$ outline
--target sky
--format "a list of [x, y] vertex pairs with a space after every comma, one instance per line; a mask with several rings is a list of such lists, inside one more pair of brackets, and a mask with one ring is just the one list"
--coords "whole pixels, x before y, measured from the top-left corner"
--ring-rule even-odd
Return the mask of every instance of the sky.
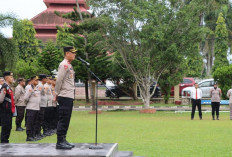
[[[44, 0], [0, 0], [0, 13], [4, 13], [2, 14], [9, 13], [13, 13], [15, 14], [17, 18], [22, 19], [30, 19], [37, 15], [38, 14], [43, 11], [47, 8], [43, 1]], [[12, 28], [10, 27], [6, 28], [4, 28], [0, 30], [4, 35], [6, 37], [12, 37]]]

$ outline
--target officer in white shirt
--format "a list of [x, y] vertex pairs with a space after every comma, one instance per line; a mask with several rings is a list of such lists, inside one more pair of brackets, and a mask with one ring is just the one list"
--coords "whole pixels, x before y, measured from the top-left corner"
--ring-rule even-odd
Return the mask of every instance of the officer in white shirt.
[[202, 92], [201, 89], [198, 88], [198, 83], [196, 83], [194, 84], [195, 88], [192, 89], [191, 92], [192, 108], [191, 119], [192, 121], [194, 118], [196, 107], [197, 106], [199, 113], [200, 120], [202, 120], [202, 116], [201, 105]]

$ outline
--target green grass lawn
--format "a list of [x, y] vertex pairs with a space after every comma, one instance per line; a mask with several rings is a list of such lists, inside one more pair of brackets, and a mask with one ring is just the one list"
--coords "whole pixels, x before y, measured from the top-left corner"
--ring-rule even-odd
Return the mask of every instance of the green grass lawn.
[[[203, 113], [203, 120], [200, 121], [197, 114], [194, 121], [190, 121], [190, 113], [186, 113], [162, 112], [158, 112], [154, 114], [141, 114], [136, 111], [131, 111], [125, 112], [105, 112], [99, 116], [99, 142], [106, 143], [119, 143], [119, 149], [124, 150], [133, 151], [135, 155], [139, 155], [149, 157], [225, 157], [232, 157], [232, 121], [229, 120], [229, 113], [221, 113], [220, 120], [216, 121], [211, 120], [211, 116], [210, 113]], [[70, 142], [77, 143], [94, 143], [95, 115], [89, 115], [88, 112], [73, 111], [71, 122], [67, 138]], [[12, 130], [12, 134], [10, 138], [10, 143], [24, 143], [26, 138], [25, 132], [15, 132], [15, 125]], [[56, 143], [56, 135], [44, 139], [38, 142], [45, 143]]]

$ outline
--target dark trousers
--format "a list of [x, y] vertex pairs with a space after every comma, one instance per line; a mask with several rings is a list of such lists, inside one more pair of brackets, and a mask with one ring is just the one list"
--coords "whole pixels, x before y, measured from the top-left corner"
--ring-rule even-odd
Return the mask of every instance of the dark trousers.
[[46, 130], [46, 126], [47, 127], [44, 120], [45, 116], [45, 112], [47, 107], [40, 107], [39, 114], [38, 118], [39, 116], [39, 121], [38, 126], [40, 134], [42, 130], [44, 130], [42, 131]]
[[196, 106], [197, 106], [199, 113], [199, 117], [202, 118], [201, 104], [201, 100], [199, 99], [195, 100], [197, 99], [192, 99], [192, 109], [191, 118], [193, 119], [195, 114]]
[[57, 128], [58, 118], [59, 120], [59, 113], [58, 115], [59, 111], [59, 106], [55, 107], [54, 108], [54, 112], [52, 124], [52, 128], [55, 129]]
[[1, 111], [0, 113], [1, 127], [2, 125], [1, 130], [1, 143], [9, 143], [9, 139], [12, 127], [12, 114], [11, 112], [7, 112]]
[[60, 136], [66, 136], [69, 126], [72, 112], [73, 104], [73, 99], [71, 98], [62, 97], [58, 97], [59, 109], [59, 118], [57, 126], [57, 134], [58, 138]]
[[57, 125], [57, 111], [56, 107], [51, 107], [51, 112], [52, 114], [50, 124], [51, 122], [51, 129], [56, 129]]
[[54, 114], [53, 111], [53, 107], [46, 107], [45, 111], [44, 122], [45, 130], [51, 130], [52, 128], [52, 119], [54, 118], [53, 115]]
[[215, 110], [216, 112], [217, 117], [218, 116], [219, 116], [220, 102], [213, 102], [211, 103], [212, 111], [212, 116], [214, 116], [215, 114]]
[[21, 127], [21, 124], [24, 118], [25, 112], [25, 110], [26, 106], [18, 106], [16, 107], [17, 111], [16, 124], [17, 129], [19, 127]]
[[38, 126], [39, 126], [39, 111], [37, 110], [31, 110], [27, 109], [27, 117], [26, 130], [27, 136], [34, 136], [34, 135], [39, 133], [39, 129], [40, 130]]

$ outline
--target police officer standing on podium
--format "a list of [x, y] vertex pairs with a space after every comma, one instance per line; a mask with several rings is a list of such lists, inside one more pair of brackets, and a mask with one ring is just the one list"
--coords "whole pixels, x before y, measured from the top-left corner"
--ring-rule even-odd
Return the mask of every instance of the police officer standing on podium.
[[13, 113], [15, 113], [15, 109], [14, 96], [13, 92], [10, 86], [11, 85], [14, 83], [13, 73], [11, 72], [4, 72], [3, 74], [5, 81], [0, 90], [0, 105], [1, 127], [2, 125], [1, 132], [1, 143], [9, 143], [9, 139], [12, 127], [12, 121]]
[[76, 146], [73, 145], [66, 141], [66, 135], [68, 130], [71, 116], [72, 112], [74, 98], [75, 88], [74, 81], [75, 73], [71, 64], [71, 62], [75, 59], [76, 53], [77, 50], [73, 47], [64, 47], [64, 54], [65, 58], [64, 59], [60, 64], [58, 70], [57, 80], [56, 82], [55, 91], [58, 103], [59, 103], [59, 120], [57, 126], [57, 140], [56, 149], [71, 149]]

